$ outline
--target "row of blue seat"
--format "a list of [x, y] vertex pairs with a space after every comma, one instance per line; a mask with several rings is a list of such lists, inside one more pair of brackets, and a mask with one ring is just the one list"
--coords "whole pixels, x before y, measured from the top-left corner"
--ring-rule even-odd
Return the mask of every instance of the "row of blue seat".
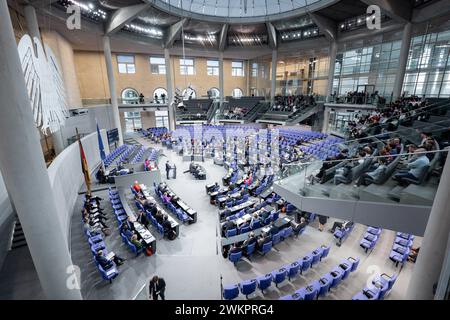
[[328, 294], [332, 289], [337, 287], [343, 280], [347, 279], [351, 272], [355, 272], [359, 264], [359, 258], [355, 258], [349, 257], [341, 262], [338, 266], [334, 267], [331, 272], [325, 274], [318, 280], [313, 281], [312, 283], [305, 287], [303, 287], [296, 291], [292, 294], [281, 297], [280, 300], [314, 300], [320, 296], [324, 296]]
[[94, 262], [101, 275], [103, 279], [108, 281], [112, 284], [112, 280], [118, 276], [119, 272], [115, 264], [110, 268], [105, 270], [101, 265], [97, 262], [96, 257], [98, 250], [102, 250], [104, 255], [108, 255], [108, 251], [102, 235], [98, 234], [94, 235], [87, 230], [86, 229], [85, 234], [87, 238], [91, 253], [92, 253]]
[[354, 228], [354, 224], [352, 224], [348, 227], [338, 228], [337, 227], [334, 233], [334, 237], [335, 237], [337, 241], [336, 245], [340, 246], [342, 243], [349, 235], [353, 229]]
[[106, 156], [105, 160], [104, 161], [105, 167], [107, 167], [123, 152], [127, 149], [127, 145], [121, 145], [112, 152]]
[[224, 299], [229, 300], [237, 298], [240, 292], [247, 297], [255, 292], [258, 287], [264, 295], [264, 291], [271, 286], [273, 282], [277, 286], [288, 278], [290, 280], [294, 278], [299, 274], [302, 274], [318, 263], [329, 254], [330, 249], [331, 248], [323, 245], [318, 248], [310, 253], [309, 253], [302, 258], [267, 274], [254, 279], [246, 280], [238, 284], [224, 286], [222, 293]]
[[167, 208], [183, 223], [189, 222], [193, 219], [188, 215], [184, 209], [180, 208], [176, 208], [172, 203], [165, 201], [165, 200], [162, 193], [158, 188], [154, 182], [154, 190], [157, 195], [164, 205]]
[[363, 237], [363, 238], [360, 242], [360, 246], [364, 249], [366, 253], [370, 250], [373, 250], [379, 238], [382, 231], [382, 229], [381, 228], [373, 227], [369, 226], [366, 231], [366, 232]]
[[394, 262], [396, 267], [398, 267], [400, 263], [402, 267], [407, 260], [411, 250], [413, 243], [414, 239], [414, 235], [409, 234], [405, 233], [397, 232], [392, 249], [389, 256], [389, 259]]
[[[290, 237], [293, 233], [292, 225], [280, 231], [276, 234], [271, 236], [271, 241], [263, 244], [258, 253], [264, 256], [266, 254], [271, 251], [274, 246]], [[256, 243], [247, 246], [245, 252], [241, 251], [234, 253], [229, 254], [228, 259], [236, 265], [241, 259], [244, 255], [248, 257], [252, 256], [256, 250]], [[298, 231], [297, 237], [304, 232], [304, 228]]]
[[390, 276], [384, 273], [383, 274], [375, 276], [372, 280], [370, 285], [365, 287], [364, 289], [353, 296], [352, 300], [381, 300], [385, 298], [389, 293], [391, 291], [394, 284], [397, 278], [397, 273]]
[[122, 225], [127, 220], [128, 216], [125, 211], [122, 203], [119, 197], [117, 190], [110, 188], [109, 193], [109, 197], [111, 204], [113, 207], [114, 213], [118, 222], [118, 227], [122, 240], [127, 247], [137, 256], [143, 252], [143, 247], [137, 248], [124, 234], [120, 232]]

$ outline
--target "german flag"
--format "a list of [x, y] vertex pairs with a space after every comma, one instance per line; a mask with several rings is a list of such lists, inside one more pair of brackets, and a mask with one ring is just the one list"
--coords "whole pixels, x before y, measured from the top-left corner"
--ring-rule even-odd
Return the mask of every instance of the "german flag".
[[77, 134], [80, 152], [81, 164], [82, 171], [84, 176], [85, 183], [87, 188], [87, 193], [89, 193], [90, 195], [91, 189], [91, 181], [89, 168], [87, 162], [84, 151], [81, 141], [80, 136], [77, 130]]

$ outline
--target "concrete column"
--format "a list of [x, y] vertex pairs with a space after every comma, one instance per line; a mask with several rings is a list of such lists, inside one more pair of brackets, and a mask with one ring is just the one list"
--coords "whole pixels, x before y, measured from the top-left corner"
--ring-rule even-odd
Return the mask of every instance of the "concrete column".
[[330, 113], [330, 108], [324, 107], [323, 123], [322, 128], [322, 133], [328, 133], [328, 125]]
[[[1, 63], [0, 68], [0, 101], [0, 136], [0, 169], [7, 189], [14, 204], [23, 228], [33, 261], [45, 295], [49, 299], [82, 299], [80, 290], [68, 288], [78, 287], [71, 281], [74, 276], [69, 273], [72, 263], [67, 241], [58, 218], [59, 213], [56, 206], [40, 144], [38, 132], [35, 127], [32, 111], [19, 58], [11, 21], [6, 0], [0, 0], [0, 57]], [[24, 192], [24, 187], [28, 186], [28, 190]]]
[[28, 32], [32, 39], [37, 38], [41, 43], [43, 45], [40, 33], [36, 14], [35, 9], [34, 7], [30, 5], [26, 5], [24, 8], [24, 14], [27, 26]]
[[111, 49], [110, 44], [110, 40], [109, 36], [104, 36], [103, 39], [105, 60], [107, 72], [109, 88], [111, 100], [112, 113], [114, 121], [114, 127], [118, 129], [119, 141], [119, 146], [123, 144], [122, 126], [121, 125], [119, 112], [118, 101], [116, 91], [116, 86], [113, 66], [112, 61]]
[[165, 62], [166, 68], [166, 79], [167, 93], [168, 91], [167, 98], [168, 103], [169, 123], [169, 130], [175, 130], [176, 128], [176, 119], [175, 108], [178, 107], [174, 105], [174, 89], [172, 77], [172, 63], [170, 57], [170, 53], [168, 48], [165, 48], [164, 51]]
[[247, 67], [246, 80], [246, 95], [249, 96], [250, 96], [250, 83], [251, 69], [250, 64], [251, 64], [250, 60], [246, 60]]
[[220, 100], [220, 108], [223, 105], [225, 96], [224, 87], [224, 69], [223, 52], [219, 52], [219, 82]]
[[330, 101], [330, 97], [333, 92], [334, 73], [337, 51], [337, 41], [333, 40], [330, 45], [330, 59], [329, 68], [328, 81], [326, 95], [326, 100], [324, 101], [328, 102]]
[[446, 253], [446, 250], [450, 232], [450, 191], [449, 187], [450, 183], [450, 151], [447, 158], [433, 204], [417, 260], [415, 264], [407, 292], [407, 300], [429, 300], [433, 299], [433, 285], [438, 283]]
[[271, 96], [271, 102], [273, 103], [275, 98], [276, 84], [277, 63], [277, 50], [273, 50], [272, 53], [272, 65], [271, 84], [271, 93], [270, 98]]
[[396, 75], [396, 79], [394, 84], [393, 95], [394, 100], [398, 98], [402, 95], [402, 89], [405, 75], [411, 40], [412, 34], [412, 23], [408, 22], [405, 25], [403, 30], [399, 61], [398, 67]]

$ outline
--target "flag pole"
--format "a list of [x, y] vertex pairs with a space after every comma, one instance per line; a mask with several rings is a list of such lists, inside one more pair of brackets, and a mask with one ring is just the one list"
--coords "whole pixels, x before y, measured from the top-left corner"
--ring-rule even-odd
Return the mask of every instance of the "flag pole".
[[87, 194], [91, 194], [91, 187], [90, 174], [88, 166], [83, 147], [81, 141], [80, 135], [78, 131], [78, 130], [77, 126], [75, 129], [80, 151], [81, 166], [87, 190]]

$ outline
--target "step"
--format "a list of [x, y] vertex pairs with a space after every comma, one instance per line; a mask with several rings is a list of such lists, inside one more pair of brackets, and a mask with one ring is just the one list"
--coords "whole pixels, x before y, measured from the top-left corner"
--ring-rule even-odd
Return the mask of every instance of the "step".
[[27, 243], [24, 239], [23, 241], [15, 243], [12, 244], [11, 249], [16, 249], [18, 248], [27, 246]]

